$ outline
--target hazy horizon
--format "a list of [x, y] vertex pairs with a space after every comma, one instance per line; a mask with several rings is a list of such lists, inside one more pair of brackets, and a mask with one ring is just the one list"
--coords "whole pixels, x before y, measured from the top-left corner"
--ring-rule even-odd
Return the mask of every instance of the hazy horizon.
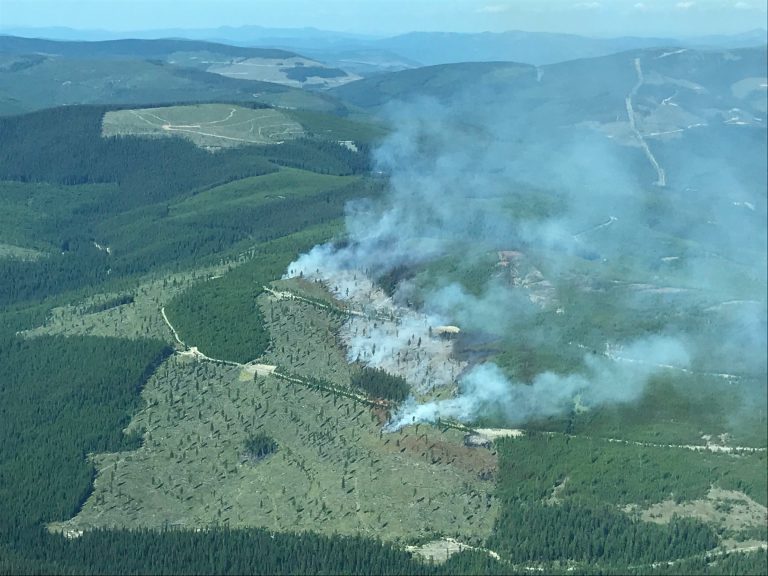
[[192, 30], [255, 26], [266, 28], [298, 29], [309, 28], [325, 31], [373, 36], [388, 36], [419, 31], [459, 32], [468, 33], [518, 31], [561, 33], [598, 37], [635, 36], [683, 37], [737, 34], [765, 28], [768, 11], [768, 0], [735, 1], [731, 0], [651, 0], [643, 2], [634, 0], [586, 1], [550, 0], [546, 2], [527, 0], [491, 0], [487, 1], [455, 0], [444, 2], [433, 0], [368, 0], [364, 1], [336, 0], [313, 2], [306, 0], [264, 0], [249, 2], [238, 0], [165, 0], [145, 1], [113, 0], [100, 2], [93, 0], [0, 0], [0, 30], [46, 28], [65, 28], [86, 32], [134, 33], [168, 30]]

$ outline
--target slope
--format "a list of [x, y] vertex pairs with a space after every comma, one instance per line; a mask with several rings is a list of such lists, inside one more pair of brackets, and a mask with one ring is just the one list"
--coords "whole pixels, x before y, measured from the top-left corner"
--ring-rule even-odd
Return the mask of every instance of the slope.
[[17, 55], [0, 52], [0, 115], [14, 114], [62, 105], [87, 104], [150, 104], [223, 101], [255, 103], [328, 111], [338, 110], [341, 105], [331, 97], [273, 83], [227, 77], [192, 68], [182, 68], [159, 60], [125, 59], [75, 59], [44, 55]]

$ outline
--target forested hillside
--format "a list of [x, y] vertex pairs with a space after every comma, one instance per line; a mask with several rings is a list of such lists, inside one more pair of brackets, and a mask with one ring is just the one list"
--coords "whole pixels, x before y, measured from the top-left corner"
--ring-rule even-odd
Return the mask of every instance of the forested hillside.
[[124, 436], [122, 430], [139, 404], [139, 394], [145, 380], [171, 351], [164, 343], [147, 340], [135, 341], [84, 337], [78, 338], [0, 339], [0, 495], [3, 503], [0, 521], [0, 574], [44, 573], [49, 574], [201, 574], [381, 573], [393, 574], [434, 572], [393, 546], [362, 538], [338, 539], [309, 535], [273, 534], [263, 530], [231, 531], [221, 528], [203, 532], [181, 531], [157, 532], [95, 531], [75, 540], [47, 533], [42, 524], [75, 516], [90, 491], [95, 472], [87, 460], [88, 453], [134, 449], [141, 441], [141, 436]]
[[[179, 139], [101, 138], [101, 120], [107, 109], [99, 107], [74, 107], [54, 109], [0, 120], [0, 186], [7, 209], [0, 241], [15, 245], [30, 246], [47, 253], [47, 257], [34, 260], [1, 259], [0, 302], [6, 305], [19, 301], [30, 301], [167, 266], [178, 266], [216, 255], [242, 242], [264, 242], [299, 230], [313, 222], [327, 222], [341, 215], [346, 201], [363, 192], [358, 179], [336, 179], [332, 185], [321, 181], [320, 174], [359, 175], [367, 170], [367, 155], [355, 152], [326, 139], [304, 139], [278, 146], [251, 146], [212, 154]], [[309, 186], [301, 197], [276, 194], [225, 207], [214, 204], [217, 185], [278, 172], [283, 165], [309, 171], [305, 178]], [[214, 202], [182, 215], [174, 207], [208, 190]], [[266, 187], [276, 190], [292, 183], [288, 173], [284, 183], [278, 178]], [[241, 186], [238, 195], [244, 199], [252, 188]], [[254, 181], [253, 190], [265, 189]], [[319, 185], [310, 183], [315, 174]]]
[[[305, 139], [279, 147], [254, 147], [212, 154], [183, 141], [101, 137], [101, 119], [107, 107], [71, 107], [0, 120], [0, 194], [5, 205], [0, 243], [29, 249], [40, 258], [2, 258], [0, 370], [0, 435], [4, 448], [0, 454], [0, 492], [4, 503], [0, 533], [0, 573], [264, 573], [429, 573], [434, 571], [396, 548], [366, 539], [345, 539], [213, 528], [205, 533], [96, 531], [74, 540], [46, 532], [45, 524], [74, 517], [91, 491], [95, 472], [87, 454], [132, 449], [142, 442], [141, 434], [124, 435], [122, 431], [141, 403], [139, 395], [147, 378], [171, 351], [167, 344], [153, 340], [82, 337], [21, 337], [13, 333], [42, 320], [52, 305], [75, 294], [86, 295], [101, 286], [121, 286], [130, 290], [85, 310], [87, 314], [98, 314], [136, 305], [130, 289], [132, 278], [170, 266], [179, 269], [222, 257], [238, 246], [256, 248], [254, 265], [236, 269], [242, 285], [256, 288], [280, 276], [288, 261], [328, 236], [348, 199], [375, 191], [361, 177], [367, 170], [367, 154], [351, 151], [328, 139]], [[212, 323], [184, 307], [212, 305], [211, 312], [242, 316], [243, 310], [205, 291], [175, 305], [185, 313], [179, 325], [200, 318], [208, 330], [227, 330], [228, 322]], [[258, 347], [258, 321], [253, 333], [234, 336], [232, 343]], [[262, 244], [319, 225], [315, 233], [292, 241]], [[306, 117], [318, 128], [328, 124], [316, 115]]]
[[53, 54], [66, 57], [90, 60], [98, 58], [131, 59], [157, 59], [167, 57], [175, 52], [206, 52], [241, 57], [289, 58], [297, 54], [285, 50], [262, 48], [249, 48], [217, 43], [182, 39], [170, 39], [148, 40], [131, 39], [94, 42], [79, 42], [75, 41], [65, 42], [35, 38], [28, 38], [12, 36], [0, 36], [0, 52], [23, 55], [38, 53]]
[[298, 55], [281, 50], [237, 47], [205, 42], [196, 42], [174, 39], [152, 41], [130, 40], [91, 43], [85, 42], [59, 42], [47, 40], [0, 36], [0, 115], [17, 114], [54, 107], [88, 104], [101, 105], [137, 105], [205, 102], [229, 102], [256, 103], [328, 112], [347, 113], [346, 107], [339, 100], [328, 95], [266, 81], [227, 76], [207, 71], [210, 60], [229, 62], [246, 59], [271, 59], [277, 64], [282, 58], [293, 59]]
[[139, 394], [146, 379], [171, 351], [163, 342], [148, 340], [133, 341], [97, 338], [42, 338], [27, 340], [16, 337], [3, 337], [0, 347], [0, 435], [3, 447], [0, 463], [0, 494], [4, 503], [0, 532], [3, 542], [23, 542], [26, 535], [39, 529], [42, 523], [67, 518], [76, 513], [90, 491], [94, 470], [85, 460], [86, 454], [107, 450], [128, 450], [140, 443], [140, 438], [123, 436], [122, 431], [139, 405]]
[[[333, 90], [312, 92], [214, 74], [207, 68], [237, 59], [292, 59], [291, 52], [172, 40], [64, 43], [0, 37], [0, 574], [767, 574], [768, 496], [764, 360], [753, 353], [765, 327], [763, 247], [722, 231], [761, 231], [765, 108], [757, 97], [765, 50], [708, 51], [648, 49], [544, 66], [495, 61], [437, 65], [366, 78]], [[302, 64], [284, 72], [295, 80], [344, 72]], [[635, 339], [652, 342], [633, 355]], [[735, 175], [718, 179], [729, 161]]]
[[288, 264], [304, 251], [310, 248], [328, 233], [328, 229], [309, 229], [303, 233], [262, 244], [254, 251], [253, 260], [237, 267], [223, 278], [214, 278], [193, 287], [174, 298], [166, 309], [167, 314], [187, 345], [195, 346], [210, 356], [231, 361], [248, 362], [262, 355], [270, 344], [270, 334], [265, 325], [263, 315], [257, 303], [257, 298], [268, 283], [280, 277]]

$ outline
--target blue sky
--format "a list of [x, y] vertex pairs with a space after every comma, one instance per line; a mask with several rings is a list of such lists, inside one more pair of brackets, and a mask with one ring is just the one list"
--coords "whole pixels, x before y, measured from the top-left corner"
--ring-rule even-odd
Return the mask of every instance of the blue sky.
[[261, 25], [267, 27], [314, 27], [322, 29], [384, 35], [418, 30], [470, 32], [516, 30], [563, 32], [601, 36], [630, 35], [670, 35], [683, 36], [738, 32], [766, 26], [766, 0], [421, 0], [58, 0], [0, 0], [0, 28], [63, 26], [82, 29], [139, 30], [166, 28], [207, 28], [221, 26]]

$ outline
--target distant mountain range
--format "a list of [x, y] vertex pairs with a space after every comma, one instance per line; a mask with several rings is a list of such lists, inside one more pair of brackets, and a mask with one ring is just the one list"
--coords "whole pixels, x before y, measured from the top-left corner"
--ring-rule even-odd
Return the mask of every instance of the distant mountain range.
[[541, 65], [582, 58], [602, 56], [628, 50], [658, 47], [722, 47], [733, 48], [766, 44], [766, 30], [741, 35], [686, 39], [642, 37], [596, 38], [567, 34], [513, 31], [501, 33], [466, 34], [446, 33], [430, 33], [416, 32], [377, 41], [377, 45], [427, 65], [443, 64], [468, 61], [510, 61]]
[[0, 34], [71, 41], [78, 40], [90, 41], [111, 40], [130, 38], [139, 39], [182, 38], [245, 45], [277, 43], [288, 41], [294, 44], [312, 47], [358, 41], [362, 42], [375, 41], [377, 37], [372, 36], [321, 30], [309, 27], [303, 28], [271, 28], [249, 25], [236, 27], [224, 26], [216, 28], [196, 29], [172, 28], [128, 31], [84, 30], [60, 27], [22, 28], [0, 28]]
[[98, 41], [63, 41], [13, 36], [0, 36], [0, 53], [13, 54], [45, 54], [70, 58], [93, 59], [113, 58], [118, 59], [165, 59], [177, 52], [206, 52], [235, 57], [291, 58], [297, 55], [293, 52], [277, 49], [252, 48], [194, 40], [166, 38], [162, 39], [122, 39]]
[[241, 46], [266, 47], [284, 49], [321, 60], [333, 66], [346, 62], [346, 70], [364, 74], [428, 65], [475, 61], [511, 61], [540, 65], [581, 58], [601, 56], [628, 50], [657, 47], [738, 48], [768, 44], [766, 29], [757, 29], [739, 34], [682, 38], [627, 37], [597, 38], [568, 34], [516, 31], [500, 33], [462, 33], [416, 32], [384, 38], [320, 30], [312, 28], [289, 29], [243, 26], [206, 29], [166, 29], [126, 32], [115, 32], [96, 30], [74, 30], [66, 28], [27, 28], [1, 29], [0, 33], [19, 36], [66, 40], [108, 40], [128, 37], [138, 39], [182, 38], [220, 42]]

